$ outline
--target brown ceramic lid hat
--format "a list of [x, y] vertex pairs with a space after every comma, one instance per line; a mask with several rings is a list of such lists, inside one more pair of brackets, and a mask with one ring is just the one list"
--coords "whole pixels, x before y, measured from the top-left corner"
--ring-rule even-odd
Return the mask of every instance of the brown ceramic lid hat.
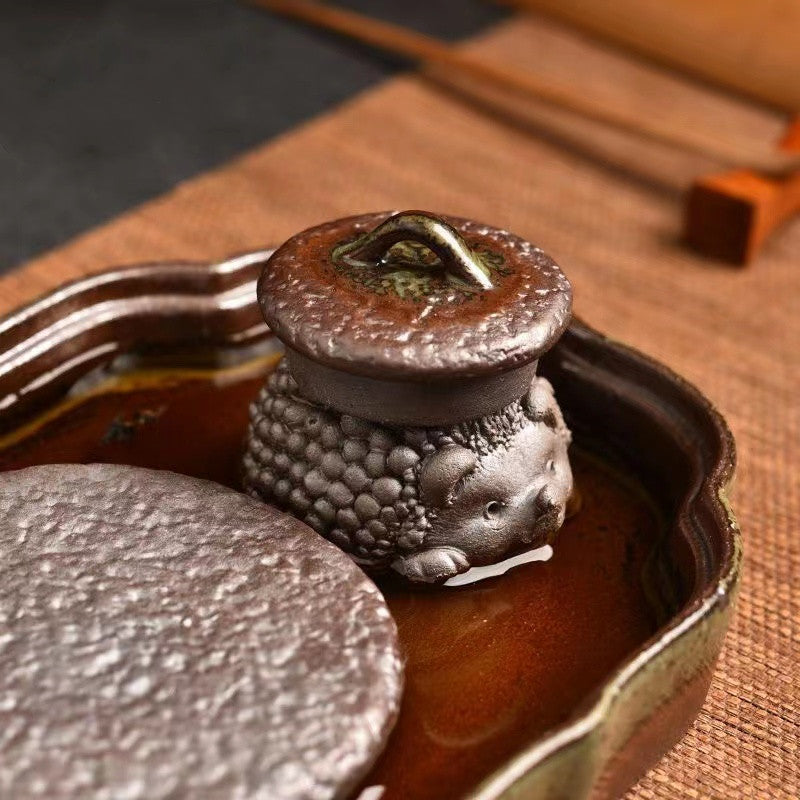
[[571, 285], [554, 261], [538, 247], [505, 231], [464, 219], [411, 211], [401, 213], [382, 212], [341, 219], [306, 230], [288, 240], [269, 258], [258, 284], [258, 297], [265, 320], [286, 346], [290, 367], [302, 393], [314, 402], [378, 422], [407, 425], [445, 425], [495, 412], [527, 392], [539, 357], [553, 345], [570, 322]]

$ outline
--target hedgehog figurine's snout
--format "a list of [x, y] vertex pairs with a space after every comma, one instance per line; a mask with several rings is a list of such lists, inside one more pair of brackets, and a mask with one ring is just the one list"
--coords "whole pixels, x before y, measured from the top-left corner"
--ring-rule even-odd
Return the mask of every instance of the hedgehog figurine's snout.
[[[423, 467], [420, 478], [420, 496], [424, 500], [430, 496], [429, 485], [433, 473], [441, 471], [445, 488], [434, 480], [432, 525], [424, 541], [422, 554], [406, 557], [403, 564], [395, 564], [403, 573], [417, 580], [445, 580], [454, 567], [459, 572], [465, 561], [470, 567], [493, 563], [520, 546], [540, 546], [551, 542], [564, 520], [567, 501], [572, 491], [573, 481], [567, 453], [570, 437], [547, 380], [535, 377], [529, 398], [512, 404], [501, 414], [459, 426], [445, 437], [463, 442], [456, 452], [451, 444], [434, 453]], [[447, 548], [447, 557], [437, 559], [430, 553], [437, 548]], [[473, 435], [463, 435], [470, 426]]]

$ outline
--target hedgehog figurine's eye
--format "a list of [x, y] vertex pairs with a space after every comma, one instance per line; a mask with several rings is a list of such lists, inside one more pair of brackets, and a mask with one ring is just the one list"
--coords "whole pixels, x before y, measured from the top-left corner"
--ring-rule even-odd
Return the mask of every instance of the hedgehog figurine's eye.
[[498, 519], [502, 511], [502, 504], [498, 501], [494, 500], [486, 504], [484, 508], [484, 516], [488, 521], [493, 521]]
[[550, 459], [547, 463], [546, 465], [546, 469], [550, 472], [555, 472], [556, 470], [556, 465], [554, 460]]

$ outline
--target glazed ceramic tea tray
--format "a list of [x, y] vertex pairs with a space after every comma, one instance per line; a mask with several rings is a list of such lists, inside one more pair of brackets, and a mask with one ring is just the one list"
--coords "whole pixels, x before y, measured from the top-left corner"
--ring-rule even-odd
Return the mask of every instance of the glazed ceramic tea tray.
[[[383, 753], [351, 794], [389, 798], [611, 798], [619, 796], [680, 737], [702, 705], [730, 613], [740, 565], [740, 537], [726, 500], [734, 466], [733, 442], [725, 423], [699, 392], [663, 366], [573, 320], [556, 346], [540, 360], [539, 370], [552, 384], [573, 436], [571, 457], [582, 508], [566, 522], [551, 560], [516, 567], [503, 576], [461, 587], [414, 588], [397, 578], [376, 578], [397, 625], [406, 673], [400, 716]], [[0, 469], [9, 470], [41, 464], [102, 462], [170, 470], [241, 489], [241, 460], [249, 405], [276, 364], [281, 348], [261, 319], [255, 299], [256, 281], [269, 252], [258, 252], [215, 264], [153, 264], [110, 271], [73, 283], [0, 321]]]

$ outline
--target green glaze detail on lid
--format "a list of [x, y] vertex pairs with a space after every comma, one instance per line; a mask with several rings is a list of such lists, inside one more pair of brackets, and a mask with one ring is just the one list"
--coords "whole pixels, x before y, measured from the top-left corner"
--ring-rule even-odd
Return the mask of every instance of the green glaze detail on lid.
[[[423, 243], [406, 239], [391, 246], [378, 264], [351, 256], [331, 257], [336, 270], [357, 285], [378, 295], [393, 294], [402, 299], [418, 302], [440, 296], [450, 302], [465, 302], [479, 294], [482, 289], [469, 283], [461, 277], [445, 269], [439, 256]], [[478, 246], [472, 251], [495, 286], [512, 273], [512, 269], [506, 265], [503, 254], [484, 246]], [[334, 252], [349, 241], [338, 244]]]

